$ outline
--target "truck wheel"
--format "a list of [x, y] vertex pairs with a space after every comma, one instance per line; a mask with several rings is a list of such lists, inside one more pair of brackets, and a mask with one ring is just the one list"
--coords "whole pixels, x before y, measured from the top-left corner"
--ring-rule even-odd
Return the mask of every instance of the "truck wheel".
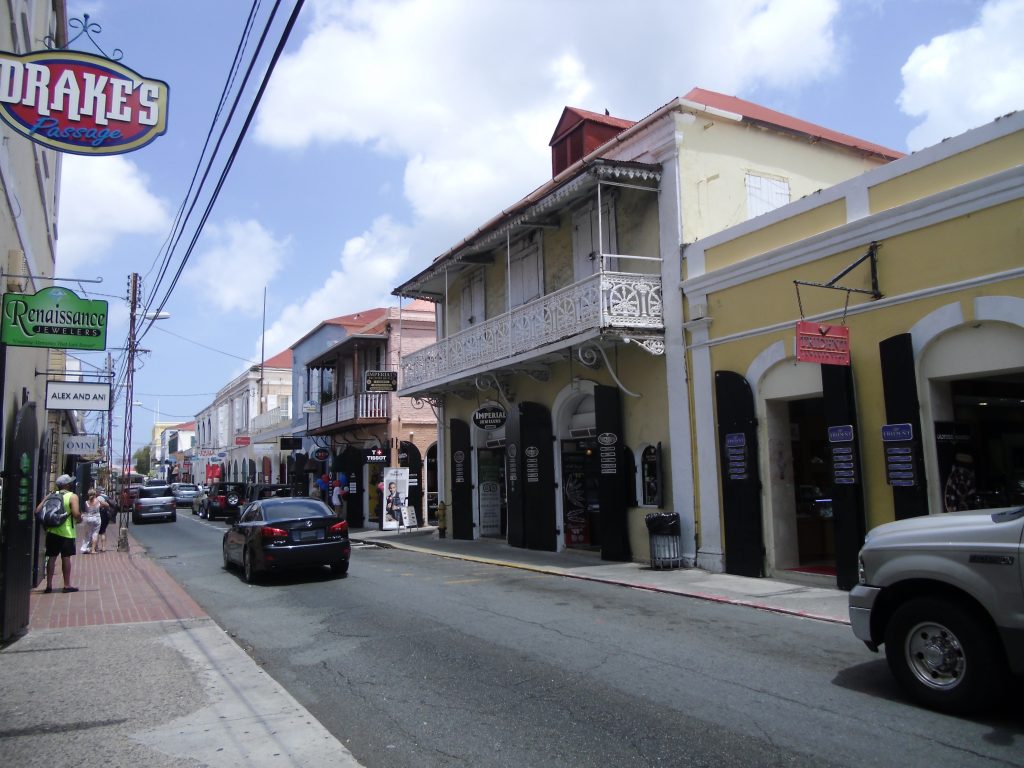
[[891, 617], [885, 635], [886, 658], [893, 675], [908, 693], [920, 703], [930, 708], [951, 713], [965, 713], [996, 704], [1007, 678], [1002, 650], [989, 626], [960, 604], [944, 598], [918, 598], [909, 601], [898, 608]]

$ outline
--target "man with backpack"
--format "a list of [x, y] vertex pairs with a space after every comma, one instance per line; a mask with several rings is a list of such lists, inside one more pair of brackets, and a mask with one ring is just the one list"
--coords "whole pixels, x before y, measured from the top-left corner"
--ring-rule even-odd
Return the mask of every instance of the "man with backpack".
[[[66, 593], [78, 592], [78, 588], [71, 585], [71, 557], [75, 555], [76, 547], [75, 524], [82, 520], [78, 496], [72, 490], [76, 480], [70, 475], [63, 474], [56, 479], [56, 494], [60, 499], [66, 514], [63, 521], [57, 525], [45, 527], [46, 582], [45, 593], [51, 593], [57, 555], [60, 555], [64, 587], [62, 591]], [[50, 497], [48, 496], [41, 501], [36, 510], [37, 517]]]

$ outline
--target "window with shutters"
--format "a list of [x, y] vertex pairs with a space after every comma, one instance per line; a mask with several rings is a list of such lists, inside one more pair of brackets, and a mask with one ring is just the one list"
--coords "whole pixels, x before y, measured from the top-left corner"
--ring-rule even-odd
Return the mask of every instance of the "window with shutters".
[[605, 254], [603, 271], [618, 271], [618, 260], [606, 256], [617, 252], [615, 217], [615, 203], [612, 195], [603, 195], [600, 216], [596, 200], [576, 212], [573, 216], [574, 281], [579, 281], [602, 270], [601, 253]]
[[746, 174], [747, 208], [748, 218], [752, 218], [776, 209], [790, 202], [790, 188], [788, 180], [784, 178], [748, 173]]
[[510, 308], [517, 307], [539, 298], [543, 292], [542, 262], [541, 253], [541, 235], [535, 232], [511, 245], [509, 256], [509, 300]]
[[473, 325], [485, 321], [484, 290], [484, 280], [482, 271], [478, 270], [469, 276], [464, 284], [460, 293], [460, 318], [461, 322], [460, 329], [465, 329]]

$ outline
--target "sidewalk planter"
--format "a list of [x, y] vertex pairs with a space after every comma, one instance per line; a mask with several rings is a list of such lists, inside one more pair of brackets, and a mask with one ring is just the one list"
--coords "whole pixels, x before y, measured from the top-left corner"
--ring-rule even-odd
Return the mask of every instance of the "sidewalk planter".
[[678, 568], [682, 566], [681, 543], [681, 525], [679, 515], [673, 512], [662, 512], [645, 515], [645, 521], [649, 532], [650, 542], [650, 562], [651, 568]]

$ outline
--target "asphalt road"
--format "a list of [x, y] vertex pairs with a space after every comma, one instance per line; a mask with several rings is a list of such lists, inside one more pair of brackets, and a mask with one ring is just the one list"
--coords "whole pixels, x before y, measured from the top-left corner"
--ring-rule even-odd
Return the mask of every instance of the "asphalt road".
[[374, 547], [355, 548], [349, 577], [333, 580], [327, 571], [274, 578], [252, 587], [221, 567], [220, 542], [226, 524], [198, 520], [182, 507], [177, 523], [136, 526], [131, 531], [214, 619], [367, 766], [425, 768], [433, 766], [867, 766], [1024, 766], [1024, 707], [973, 721], [940, 715], [904, 703], [881, 657], [868, 652], [847, 627], [679, 597]]

